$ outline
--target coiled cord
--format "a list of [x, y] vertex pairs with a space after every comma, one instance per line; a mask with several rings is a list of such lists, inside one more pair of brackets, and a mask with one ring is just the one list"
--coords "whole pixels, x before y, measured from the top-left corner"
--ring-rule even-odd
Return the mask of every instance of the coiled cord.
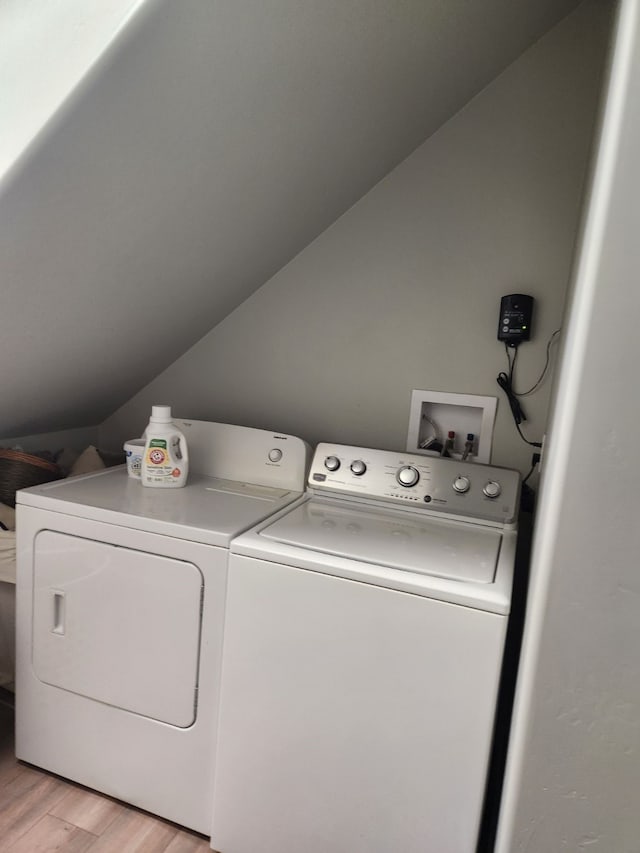
[[[519, 396], [513, 387], [513, 374], [518, 352], [518, 346], [512, 347], [515, 351], [513, 359], [509, 358], [509, 346], [505, 342], [505, 348], [509, 365], [509, 373], [502, 371], [499, 373], [496, 381], [507, 397], [517, 431], [524, 442], [534, 447], [542, 447], [541, 442], [535, 442], [531, 441], [525, 437], [521, 429], [520, 424], [527, 419], [518, 397]], [[538, 386], [543, 378], [548, 366], [548, 359], [541, 376], [534, 388]], [[526, 394], [531, 393], [531, 388]]]

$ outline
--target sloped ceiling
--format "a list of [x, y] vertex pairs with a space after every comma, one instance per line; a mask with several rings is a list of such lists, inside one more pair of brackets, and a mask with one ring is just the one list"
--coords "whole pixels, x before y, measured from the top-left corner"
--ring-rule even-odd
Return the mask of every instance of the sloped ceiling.
[[5, 173], [65, 99], [122, 28], [127, 25], [127, 19], [145, 0], [24, 0], [0, 0], [0, 177]]
[[98, 424], [199, 339], [278, 270], [459, 109], [528, 46], [578, 3], [574, 0], [290, 0], [146, 0], [0, 184], [0, 357], [3, 368], [0, 437]]

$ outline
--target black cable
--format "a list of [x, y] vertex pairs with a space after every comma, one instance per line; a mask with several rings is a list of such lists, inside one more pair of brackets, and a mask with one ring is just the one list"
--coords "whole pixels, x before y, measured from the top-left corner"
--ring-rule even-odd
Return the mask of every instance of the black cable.
[[509, 347], [505, 343], [505, 348], [509, 365], [509, 370], [508, 374], [502, 371], [498, 374], [497, 383], [506, 394], [516, 425], [518, 425], [527, 419], [523, 409], [516, 395], [513, 390], [513, 372], [517, 356], [518, 349], [516, 344], [513, 360], [509, 358]]
[[527, 419], [523, 409], [513, 389], [513, 374], [518, 352], [518, 348], [516, 344], [513, 360], [509, 356], [509, 347], [505, 342], [505, 348], [509, 365], [509, 374], [502, 371], [498, 374], [497, 383], [504, 392], [507, 398], [512, 414], [516, 428], [523, 441], [532, 446], [537, 447], [541, 447], [541, 442], [533, 442], [527, 439], [521, 431], [520, 424]]
[[507, 359], [509, 366], [509, 381], [511, 385], [513, 381], [513, 375], [518, 354], [519, 350], [519, 346], [517, 344], [513, 347], [514, 351], [513, 360], [511, 360], [509, 356], [509, 352], [511, 348], [505, 343], [505, 350], [507, 355]]
[[534, 471], [536, 467], [539, 463], [541, 458], [541, 453], [533, 453], [531, 463], [531, 467], [529, 471], [522, 481], [523, 485], [527, 483], [528, 479], [530, 478]]
[[516, 428], [522, 440], [531, 446], [540, 448], [542, 446], [542, 442], [531, 441], [526, 438], [522, 432], [518, 423], [516, 423]]
[[[514, 388], [513, 376], [518, 353], [518, 343], [510, 347], [505, 343], [508, 366], [508, 374], [503, 371], [498, 374], [497, 381], [506, 395], [512, 412], [516, 428], [522, 440], [531, 446], [541, 447], [541, 443], [528, 440], [524, 435], [521, 429], [520, 424], [527, 419], [518, 398], [530, 395], [536, 391], [544, 380], [550, 364], [550, 349], [561, 329], [557, 329], [552, 334], [547, 342], [545, 363], [542, 372], [536, 382], [525, 392], [516, 392]], [[509, 349], [515, 349], [513, 358], [510, 357]]]

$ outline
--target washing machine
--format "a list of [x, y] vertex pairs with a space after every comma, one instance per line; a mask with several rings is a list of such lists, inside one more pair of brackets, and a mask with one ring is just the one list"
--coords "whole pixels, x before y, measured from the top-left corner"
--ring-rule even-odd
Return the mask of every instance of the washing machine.
[[224, 424], [179, 420], [175, 422], [187, 438], [192, 468], [187, 487], [169, 490], [145, 488], [121, 467], [21, 491], [17, 496], [17, 618], [16, 757], [209, 836], [229, 543], [234, 536], [300, 498], [305, 487], [309, 447], [297, 437]]
[[211, 845], [222, 853], [428, 853], [474, 853], [479, 831], [509, 611], [516, 544], [520, 478], [516, 471], [434, 457], [321, 443], [314, 454], [306, 499], [234, 539], [230, 555]]

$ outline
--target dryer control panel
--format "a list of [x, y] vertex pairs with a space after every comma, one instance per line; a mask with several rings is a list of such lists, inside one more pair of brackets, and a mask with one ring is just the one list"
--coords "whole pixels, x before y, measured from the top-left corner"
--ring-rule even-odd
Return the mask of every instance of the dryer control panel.
[[316, 448], [309, 475], [309, 486], [316, 492], [388, 503], [425, 512], [458, 516], [496, 524], [510, 524], [517, 520], [520, 489], [520, 473], [514, 470], [444, 458], [342, 445], [321, 443]]
[[191, 471], [211, 477], [257, 485], [303, 491], [310, 455], [310, 446], [298, 437], [255, 428], [204, 421], [173, 418], [173, 423], [184, 433], [189, 449]]

